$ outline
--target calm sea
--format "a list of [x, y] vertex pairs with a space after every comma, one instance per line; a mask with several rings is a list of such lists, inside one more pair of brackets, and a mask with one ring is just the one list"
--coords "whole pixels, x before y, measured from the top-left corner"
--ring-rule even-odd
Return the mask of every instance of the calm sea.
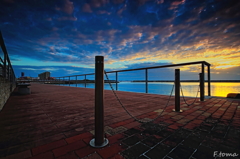
[[[228, 93], [240, 93], [240, 83], [231, 82], [227, 83], [221, 82], [212, 82], [211, 85], [211, 96], [213, 96], [226, 97]], [[172, 88], [174, 83], [168, 82], [149, 82], [148, 85], [148, 93], [154, 94], [169, 95], [170, 95]], [[121, 82], [119, 83], [118, 84], [118, 90], [121, 91], [137, 92], [141, 93], [145, 93], [146, 87], [144, 82]], [[186, 96], [194, 97], [198, 96], [199, 98], [199, 92], [198, 94], [199, 88], [199, 83], [195, 82], [181, 82], [182, 91], [185, 97]], [[92, 83], [87, 83], [85, 88], [94, 88], [96, 84]], [[85, 85], [83, 84], [70, 84], [70, 86], [75, 87], [85, 87]], [[109, 85], [110, 84], [105, 83], [104, 88], [104, 89], [109, 90], [111, 89]], [[205, 83], [205, 94], [207, 97], [207, 83]], [[114, 90], [116, 90], [116, 84], [112, 83]], [[69, 86], [69, 84], [60, 84], [63, 86]], [[174, 96], [174, 92], [173, 90], [173, 94]]]

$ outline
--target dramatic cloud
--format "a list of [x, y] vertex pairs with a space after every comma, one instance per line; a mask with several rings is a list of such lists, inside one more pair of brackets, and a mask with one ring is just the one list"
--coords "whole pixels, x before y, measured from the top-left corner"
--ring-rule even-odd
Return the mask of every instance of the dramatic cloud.
[[[45, 0], [37, 1], [27, 0], [23, 1], [13, 0], [4, 0], [0, 2], [0, 28], [4, 37], [5, 43], [13, 64], [17, 67], [28, 65], [29, 68], [36, 66], [60, 68], [75, 65], [75, 69], [66, 73], [78, 74], [77, 69], [82, 68], [94, 68], [94, 57], [102, 54], [105, 58], [106, 69], [126, 69], [135, 66], [146, 66], [149, 64], [158, 65], [166, 63], [177, 63], [197, 61], [208, 61], [211, 65], [212, 73], [218, 77], [224, 79], [224, 77], [229, 78], [227, 70], [234, 71], [232, 78], [236, 78], [240, 77], [236, 69], [240, 66], [240, 2], [236, 0], [228, 0], [216, 1], [208, 0], [204, 1], [194, 0], [173, 0], [169, 1], [161, 0], [83, 0]], [[196, 66], [182, 68], [184, 71], [197, 72]], [[219, 73], [224, 74], [219, 77]], [[30, 60], [35, 61], [31, 63]]]

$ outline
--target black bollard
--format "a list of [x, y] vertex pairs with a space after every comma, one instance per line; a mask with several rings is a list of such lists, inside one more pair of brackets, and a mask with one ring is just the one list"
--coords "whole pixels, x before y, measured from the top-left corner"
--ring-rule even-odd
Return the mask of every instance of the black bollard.
[[200, 80], [200, 101], [204, 101], [204, 93], [205, 95], [204, 88], [204, 74], [202, 73], [199, 74]]
[[90, 144], [92, 147], [99, 148], [106, 146], [108, 144], [108, 140], [105, 138], [104, 137], [104, 57], [102, 56], [96, 56], [95, 59], [95, 138], [90, 141]]
[[175, 69], [175, 109], [173, 109], [173, 111], [178, 112], [182, 112], [182, 110], [180, 110], [180, 69]]

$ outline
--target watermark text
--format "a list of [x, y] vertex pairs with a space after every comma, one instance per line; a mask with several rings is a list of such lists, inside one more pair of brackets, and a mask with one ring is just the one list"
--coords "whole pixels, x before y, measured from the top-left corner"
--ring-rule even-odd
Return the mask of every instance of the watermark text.
[[213, 157], [236, 157], [240, 155], [236, 153], [231, 153], [219, 151], [214, 151]]

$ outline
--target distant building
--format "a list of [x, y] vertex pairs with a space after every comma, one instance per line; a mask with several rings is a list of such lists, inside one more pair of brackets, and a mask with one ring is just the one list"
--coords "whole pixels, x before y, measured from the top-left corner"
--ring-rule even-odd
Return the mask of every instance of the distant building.
[[41, 80], [45, 80], [49, 78], [50, 76], [50, 72], [43, 72], [45, 73], [38, 74], [38, 76], [40, 79]]

